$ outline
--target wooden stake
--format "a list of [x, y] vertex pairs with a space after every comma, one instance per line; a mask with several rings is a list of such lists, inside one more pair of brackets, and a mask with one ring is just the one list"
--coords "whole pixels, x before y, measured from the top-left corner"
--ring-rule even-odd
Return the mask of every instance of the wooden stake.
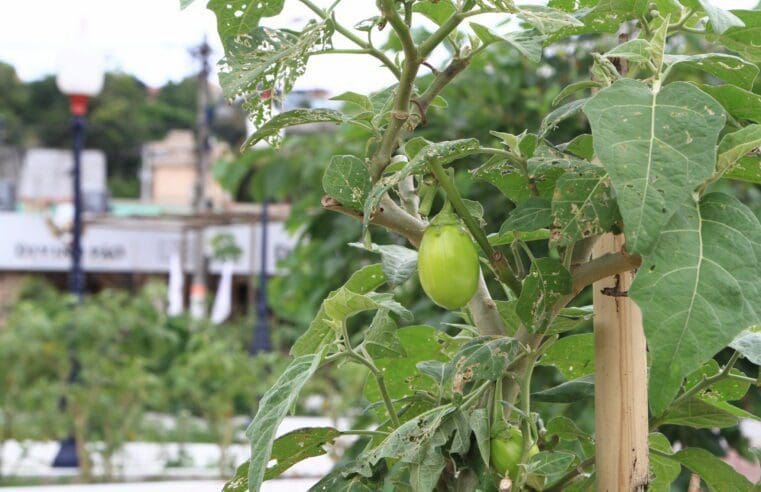
[[[646, 348], [641, 312], [637, 305], [626, 296], [634, 277], [634, 272], [627, 272], [594, 283], [595, 383], [596, 466], [597, 491], [604, 492], [644, 491], [648, 480], [648, 414]], [[623, 250], [624, 236], [608, 234], [601, 237], [593, 249], [594, 258]]]

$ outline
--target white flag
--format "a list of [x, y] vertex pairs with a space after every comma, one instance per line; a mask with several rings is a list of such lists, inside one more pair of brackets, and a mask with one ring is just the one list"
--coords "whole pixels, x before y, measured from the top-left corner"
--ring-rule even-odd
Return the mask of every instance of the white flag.
[[178, 253], [173, 253], [170, 258], [170, 262], [168, 288], [168, 305], [167, 314], [170, 316], [179, 316], [183, 311], [183, 302], [184, 276], [180, 257]]
[[219, 324], [225, 321], [231, 315], [232, 292], [233, 261], [225, 261], [222, 266], [221, 276], [211, 314], [211, 321], [215, 324]]

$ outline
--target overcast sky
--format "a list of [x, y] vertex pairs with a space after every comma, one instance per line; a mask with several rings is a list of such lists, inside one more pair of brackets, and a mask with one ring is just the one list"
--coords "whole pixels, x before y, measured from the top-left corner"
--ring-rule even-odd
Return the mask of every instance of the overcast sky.
[[[98, 49], [106, 56], [108, 70], [119, 70], [135, 75], [150, 86], [159, 86], [169, 81], [177, 81], [197, 70], [197, 65], [187, 51], [206, 36], [215, 51], [214, 61], [221, 57], [221, 48], [216, 32], [215, 16], [205, 8], [206, 0], [198, 0], [187, 9], [180, 11], [179, 0], [32, 0], [24, 1], [0, 0], [3, 7], [0, 17], [0, 60], [14, 65], [22, 80], [33, 80], [55, 72], [60, 48], [71, 36], [71, 31], [85, 21]], [[336, 55], [316, 57], [310, 63], [307, 73], [298, 83], [299, 88], [326, 88], [335, 93], [347, 90], [367, 90], [383, 87], [392, 81], [374, 60], [364, 56]], [[374, 9], [375, 0], [345, 0], [338, 11], [340, 22], [350, 25], [371, 15]], [[277, 19], [268, 21], [270, 25], [301, 26], [311, 15], [298, 1], [288, 0], [283, 14]], [[728, 8], [752, 8], [757, 0], [713, 0], [715, 4]], [[319, 5], [328, 5], [331, 0], [316, 0]], [[540, 0], [526, 0], [518, 3], [541, 3]]]

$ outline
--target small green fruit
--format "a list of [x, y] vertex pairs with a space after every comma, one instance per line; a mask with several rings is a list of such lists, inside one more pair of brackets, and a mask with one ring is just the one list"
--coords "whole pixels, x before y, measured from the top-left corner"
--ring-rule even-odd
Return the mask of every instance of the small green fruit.
[[[491, 443], [491, 462], [493, 467], [500, 475], [515, 478], [519, 464], [521, 460], [523, 451], [523, 436], [520, 430], [516, 427], [512, 427], [509, 431], [505, 431], [502, 435], [492, 438]], [[537, 454], [539, 451], [538, 446], [534, 445], [529, 449], [529, 458]]]
[[423, 235], [419, 250], [418, 261], [419, 278], [423, 289], [430, 299], [438, 305], [450, 310], [458, 309], [468, 303], [475, 293], [477, 288], [480, 268], [477, 250], [470, 237], [458, 224], [446, 224], [438, 225], [434, 223], [427, 228]]

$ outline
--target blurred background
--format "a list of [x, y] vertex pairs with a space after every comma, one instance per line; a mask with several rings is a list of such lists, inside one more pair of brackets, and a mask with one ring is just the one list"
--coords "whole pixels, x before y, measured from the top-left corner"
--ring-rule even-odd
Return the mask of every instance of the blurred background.
[[[290, 345], [307, 327], [323, 298], [359, 266], [373, 262], [367, 252], [346, 246], [359, 238], [360, 226], [348, 218], [320, 210], [322, 173], [332, 154], [363, 154], [366, 136], [355, 129], [310, 124], [290, 130], [280, 151], [260, 146], [242, 155], [238, 148], [252, 129], [240, 104], [223, 100], [215, 66], [222, 54], [214, 16], [201, 0], [182, 11], [177, 0], [88, 0], [30, 2], [4, 2], [0, 24], [0, 444], [0, 486], [15, 490], [220, 490], [224, 478], [249, 455], [244, 432], [260, 398], [284, 367]], [[514, 133], [537, 127], [563, 85], [587, 77], [591, 52], [608, 50], [616, 41], [612, 38], [578, 39], [546, 50], [541, 65], [531, 64], [503, 45], [487, 52], [443, 94], [449, 108], [433, 108], [421, 135], [433, 140], [473, 137], [490, 142], [489, 129]], [[340, 106], [329, 98], [349, 90], [364, 93], [385, 89], [393, 80], [369, 58], [341, 55], [313, 58], [285, 104], [287, 108]], [[363, 372], [341, 368], [316, 376], [280, 433], [304, 426], [337, 425], [363, 419]], [[761, 431], [755, 421], [719, 432], [666, 430], [672, 440], [706, 446], [758, 480]], [[309, 459], [287, 472], [289, 479], [266, 484], [265, 490], [303, 490], [360, 444], [342, 440], [332, 456]], [[510, 212], [500, 194], [467, 172], [477, 161], [461, 165], [457, 178], [462, 193], [484, 204], [491, 233]], [[448, 319], [424, 297], [415, 277], [399, 289], [399, 300], [416, 313], [416, 322], [446, 328]], [[594, 422], [591, 401], [540, 409], [566, 415], [591, 432]], [[761, 189], [752, 185], [723, 185], [761, 215]], [[350, 0], [341, 16], [349, 26], [369, 15], [373, 0]], [[271, 25], [302, 25], [309, 17], [308, 11], [293, 1]], [[570, 119], [558, 129], [560, 140], [585, 131], [585, 120]], [[752, 390], [739, 405], [759, 416], [761, 397]], [[555, 368], [541, 367], [537, 384], [561, 381]], [[756, 0], [725, 0], [723, 8], [758, 8]], [[679, 38], [675, 50], [702, 51], [690, 38]], [[387, 38], [384, 49], [398, 52], [399, 42]], [[578, 299], [579, 305], [590, 304], [592, 295]]]

